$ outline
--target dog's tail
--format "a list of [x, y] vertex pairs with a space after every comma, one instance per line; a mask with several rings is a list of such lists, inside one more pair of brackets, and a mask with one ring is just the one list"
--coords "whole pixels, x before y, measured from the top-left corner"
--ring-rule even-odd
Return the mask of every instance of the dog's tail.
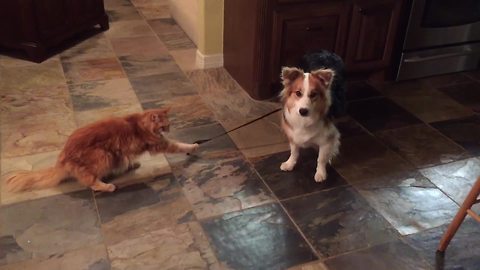
[[6, 179], [7, 189], [12, 192], [17, 192], [26, 190], [37, 189], [52, 187], [57, 185], [63, 180], [67, 178], [69, 174], [63, 168], [59, 167], [52, 167], [34, 172], [29, 171], [25, 171], [17, 172], [10, 176]]

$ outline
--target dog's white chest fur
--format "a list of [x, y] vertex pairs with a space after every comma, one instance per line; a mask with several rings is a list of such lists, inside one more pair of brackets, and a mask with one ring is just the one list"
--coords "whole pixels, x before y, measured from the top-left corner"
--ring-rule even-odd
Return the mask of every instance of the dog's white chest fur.
[[321, 145], [329, 134], [329, 130], [323, 128], [324, 125], [321, 122], [321, 120], [317, 120], [313, 118], [309, 117], [302, 117], [297, 113], [290, 113], [286, 110], [284, 113], [285, 119], [290, 127], [290, 137], [296, 145], [303, 148], [308, 147]]

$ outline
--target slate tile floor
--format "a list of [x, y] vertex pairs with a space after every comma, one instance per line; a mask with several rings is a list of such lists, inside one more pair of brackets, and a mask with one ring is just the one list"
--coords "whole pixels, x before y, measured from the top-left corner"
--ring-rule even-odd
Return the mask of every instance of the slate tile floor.
[[[288, 157], [288, 143], [279, 126], [280, 115], [276, 114], [232, 134], [204, 144], [194, 156], [176, 155], [141, 156], [141, 168], [113, 179], [120, 188], [114, 194], [94, 193], [68, 180], [57, 188], [14, 194], [2, 188], [0, 194], [0, 269], [357, 269], [480, 269], [480, 224], [468, 219], [454, 239], [443, 260], [435, 257], [435, 250], [441, 236], [480, 171], [480, 71], [473, 71], [393, 84], [375, 84], [362, 81], [348, 82], [348, 115], [336, 121], [342, 135], [341, 153], [328, 169], [328, 181], [319, 185], [313, 181], [316, 153], [313, 149], [302, 151], [301, 160], [294, 172], [281, 172], [278, 165]], [[208, 138], [277, 108], [279, 104], [251, 100], [223, 68], [201, 70], [195, 67], [195, 46], [171, 17], [166, 0], [106, 0], [105, 4], [112, 23], [110, 31], [92, 36], [40, 65], [0, 55], [0, 89], [1, 177], [15, 170], [34, 170], [52, 165], [67, 136], [77, 127], [110, 115], [120, 115], [160, 106], [171, 106], [172, 131], [170, 136], [186, 141]]]

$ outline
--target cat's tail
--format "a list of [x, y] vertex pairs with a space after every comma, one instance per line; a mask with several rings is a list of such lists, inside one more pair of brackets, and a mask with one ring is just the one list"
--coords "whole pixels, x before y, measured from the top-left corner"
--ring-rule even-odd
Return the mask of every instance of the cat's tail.
[[12, 192], [17, 192], [26, 190], [46, 188], [55, 186], [59, 184], [62, 180], [66, 179], [69, 175], [67, 171], [60, 167], [52, 167], [37, 171], [23, 171], [14, 173], [6, 179], [7, 189]]

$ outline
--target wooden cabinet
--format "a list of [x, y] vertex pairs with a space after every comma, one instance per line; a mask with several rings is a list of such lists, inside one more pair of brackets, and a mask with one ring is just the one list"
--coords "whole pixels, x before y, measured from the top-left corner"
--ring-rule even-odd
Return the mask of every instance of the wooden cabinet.
[[341, 55], [344, 53], [346, 36], [348, 27], [348, 15], [349, 9], [346, 1], [337, 1], [329, 4], [321, 5], [314, 5], [307, 9], [301, 6], [299, 8], [291, 7], [281, 7], [273, 11], [273, 29], [272, 48], [270, 56], [272, 69], [270, 73], [270, 80], [273, 85], [278, 81], [279, 74], [282, 66], [293, 66], [298, 64], [298, 60], [307, 52], [315, 51], [321, 48], [329, 50]]
[[13, 1], [7, 0], [0, 0], [0, 46], [11, 48], [24, 50], [27, 54], [29, 59], [36, 62], [41, 62], [47, 58], [49, 49], [58, 45], [70, 37], [95, 25], [99, 25], [102, 30], [108, 29], [108, 18], [104, 9], [103, 0], [17, 0]]
[[385, 68], [389, 67], [392, 57], [392, 51], [395, 44], [399, 26], [399, 21], [402, 9], [402, 1], [393, 0], [375, 1], [356, 1], [353, 5], [347, 49], [345, 60], [346, 65], [350, 71], [366, 71]]
[[90, 21], [94, 20], [100, 16], [105, 12], [103, 8], [103, 0], [84, 0], [80, 1], [76, 0], [68, 0], [70, 4], [69, 3], [70, 14], [74, 13], [83, 14], [83, 16], [74, 16], [72, 19], [72, 25], [80, 25], [88, 23]]
[[51, 38], [59, 33], [65, 31], [69, 27], [68, 6], [68, 0], [43, 0], [40, 2], [36, 3], [33, 15], [37, 18], [38, 32], [39, 35], [47, 39]]
[[387, 69], [391, 66], [394, 45], [397, 41], [400, 17], [406, 0], [257, 0], [253, 1], [235, 0], [225, 0], [224, 53], [224, 66], [243, 88], [255, 99], [270, 98], [280, 90], [279, 74], [282, 66], [297, 65], [302, 55], [322, 49], [333, 51], [343, 58], [348, 73], [372, 73]]

